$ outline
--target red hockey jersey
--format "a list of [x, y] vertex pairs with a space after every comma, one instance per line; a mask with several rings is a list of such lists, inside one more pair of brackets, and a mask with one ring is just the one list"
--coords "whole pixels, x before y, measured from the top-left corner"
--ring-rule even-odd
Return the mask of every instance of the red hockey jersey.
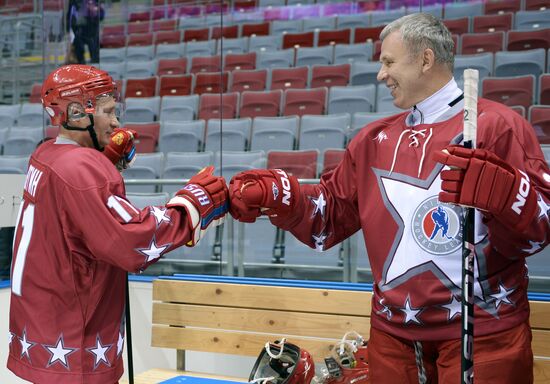
[[103, 154], [95, 150], [71, 144], [58, 144], [52, 140], [41, 145], [31, 157], [15, 234], [9, 333], [10, 337], [8, 368], [20, 377], [35, 383], [70, 383], [109, 384], [117, 382], [123, 372], [122, 353], [124, 338], [124, 319], [126, 271], [140, 271], [170, 250], [190, 240], [190, 231], [184, 210], [149, 207], [139, 211], [125, 197], [125, 188], [121, 175]]
[[[341, 163], [334, 171], [324, 175], [319, 185], [302, 185], [298, 213], [285, 221], [272, 217], [273, 224], [289, 230], [304, 243], [315, 249], [326, 249], [340, 242], [360, 229], [363, 233], [374, 280], [374, 294], [372, 302], [372, 326], [402, 338], [417, 340], [440, 340], [460, 337], [461, 289], [461, 208], [439, 202], [441, 164], [435, 162], [430, 155], [452, 143], [461, 143], [464, 118], [460, 112], [445, 121], [411, 127], [406, 125], [407, 113], [401, 113], [369, 124], [352, 140]], [[527, 319], [529, 314], [527, 295], [528, 277], [524, 258], [544, 248], [549, 239], [550, 172], [532, 128], [521, 116], [500, 104], [482, 99], [478, 103], [478, 125], [477, 146], [492, 151], [512, 165], [528, 174], [533, 188], [538, 192], [540, 211], [524, 235], [513, 233], [494, 217], [478, 214], [475, 269], [475, 333], [481, 335], [507, 329]]]

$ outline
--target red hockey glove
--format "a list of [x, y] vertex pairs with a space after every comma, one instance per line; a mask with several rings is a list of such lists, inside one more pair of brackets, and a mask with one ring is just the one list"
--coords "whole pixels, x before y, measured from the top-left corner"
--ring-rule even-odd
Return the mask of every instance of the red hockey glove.
[[229, 195], [225, 180], [223, 177], [213, 175], [214, 166], [210, 166], [205, 168], [191, 178], [188, 184], [175, 195], [166, 205], [168, 208], [177, 207], [183, 207], [187, 212], [192, 230], [192, 239], [186, 244], [192, 246], [196, 245], [211, 225], [217, 226], [223, 223], [224, 217], [228, 210], [228, 201]]
[[253, 222], [263, 213], [271, 217], [283, 218], [287, 216], [294, 210], [300, 195], [300, 189], [298, 181], [294, 176], [288, 175], [285, 171], [278, 169], [271, 170], [255, 170], [242, 172], [235, 175], [230, 182], [230, 213], [236, 219], [243, 222]]
[[129, 168], [135, 160], [136, 150], [134, 140], [138, 136], [136, 131], [129, 129], [124, 129], [118, 128], [112, 133], [110, 143], [105, 147], [103, 152], [109, 159], [120, 171]]
[[509, 227], [519, 231], [523, 231], [536, 213], [537, 207], [537, 198], [527, 174], [513, 167], [491, 152], [483, 149], [469, 149], [458, 146], [448, 146], [445, 151], [437, 152], [433, 155], [435, 160], [452, 168], [441, 172], [442, 184], [442, 192], [438, 195], [441, 202], [458, 204], [477, 208], [488, 212], [500, 221]]

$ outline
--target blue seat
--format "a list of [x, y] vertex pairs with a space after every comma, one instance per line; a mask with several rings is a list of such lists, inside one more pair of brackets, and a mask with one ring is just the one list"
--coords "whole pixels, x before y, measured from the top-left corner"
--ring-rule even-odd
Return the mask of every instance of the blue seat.
[[[305, 115], [301, 117], [299, 144], [299, 150], [312, 149], [318, 149], [322, 155], [325, 149], [332, 148], [344, 148], [345, 146], [347, 133], [350, 127], [350, 114], [346, 113], [341, 114], [319, 115]], [[322, 158], [318, 160], [322, 163]]]
[[252, 121], [250, 118], [243, 118], [239, 119], [210, 119], [207, 124], [206, 135], [205, 150], [210, 151], [217, 151], [221, 150], [228, 151], [244, 151], [247, 149], [250, 136]]
[[161, 122], [161, 125], [159, 139], [159, 151], [166, 154], [170, 152], [190, 152], [199, 151], [203, 149], [205, 137], [205, 120], [195, 120], [193, 121], [169, 121]]
[[348, 44], [336, 44], [334, 48], [334, 64], [351, 63], [358, 61], [369, 61], [372, 59], [373, 51], [373, 42], [364, 42], [366, 43]]
[[221, 55], [230, 54], [237, 54], [244, 53], [248, 52], [248, 37], [244, 37], [240, 38], [236, 38], [228, 39], [225, 38], [218, 40], [217, 50], [217, 54], [223, 54]]
[[155, 76], [157, 72], [158, 63], [156, 59], [149, 60], [127, 61], [126, 63], [125, 78], [149, 78]]
[[378, 84], [377, 89], [376, 112], [390, 112], [399, 113], [404, 111], [394, 105], [393, 100], [390, 89], [384, 84]]
[[181, 184], [164, 184], [162, 187], [162, 191], [172, 195], [183, 187], [184, 183], [203, 168], [214, 164], [214, 153], [208, 151], [204, 152], [170, 152], [165, 155], [165, 164], [162, 176], [165, 179], [177, 179], [181, 180]]
[[297, 33], [302, 32], [303, 24], [302, 20], [274, 20], [271, 24], [271, 35], [280, 35], [288, 33]]
[[324, 16], [326, 17], [308, 18], [303, 20], [303, 31], [306, 32], [313, 31], [317, 31], [323, 29], [336, 29], [336, 16]]
[[126, 59], [126, 46], [121, 48], [100, 48], [100, 64], [107, 63], [124, 63]]
[[405, 9], [397, 9], [393, 10], [380, 10], [372, 11], [371, 16], [371, 26], [376, 26], [385, 25], [405, 15], [406, 13]]
[[[155, 153], [138, 153], [134, 163], [131, 167], [123, 171], [122, 175], [126, 179], [157, 179], [159, 178], [164, 167], [164, 154], [160, 151]], [[149, 193], [153, 193], [157, 191], [157, 184], [137, 185], [132, 185], [126, 184], [126, 191], [130, 192]]]
[[250, 150], [262, 150], [266, 151], [275, 149], [282, 150], [291, 150], [295, 148], [298, 134], [299, 124], [299, 118], [296, 116], [289, 116], [285, 117], [256, 117], [253, 122]]
[[455, 55], [454, 76], [455, 80], [459, 83], [463, 83], [464, 70], [469, 68], [473, 69], [477, 69], [479, 72], [479, 80], [484, 79], [484, 78], [493, 74], [493, 65], [494, 57], [491, 52], [487, 52], [474, 55]]
[[41, 127], [46, 121], [46, 115], [42, 105], [39, 103], [23, 103], [20, 108], [19, 113], [17, 117], [16, 126], [21, 127], [31, 127], [29, 128]]
[[463, 2], [459, 3], [446, 3], [444, 9], [444, 19], [454, 19], [466, 17], [472, 17], [482, 15], [484, 12], [484, 6], [483, 2]]
[[356, 112], [370, 112], [374, 110], [376, 99], [376, 87], [372, 83], [367, 85], [341, 87], [341, 86], [331, 87], [329, 95], [329, 101], [328, 108], [329, 114], [342, 113], [347, 113], [352, 114]]
[[30, 127], [20, 128], [22, 127], [12, 127], [8, 132], [4, 144], [3, 154], [13, 156], [27, 156], [34, 152], [38, 143], [43, 137], [43, 128], [40, 126], [34, 128]]
[[103, 70], [108, 72], [114, 80], [121, 80], [125, 77], [125, 73], [126, 65], [124, 62], [103, 62], [103, 61], [99, 63], [99, 68]]
[[276, 67], [290, 67], [294, 65], [294, 49], [285, 49], [287, 50], [267, 51], [262, 51], [258, 52], [256, 62], [256, 68], [260, 69]]
[[23, 155], [25, 156], [9, 156], [0, 156], [0, 174], [26, 174], [27, 168], [28, 166], [29, 156]]
[[407, 14], [410, 14], [419, 12], [428, 13], [438, 18], [438, 19], [442, 19], [443, 17], [443, 5], [441, 4], [435, 4], [431, 5], [423, 6], [421, 10], [419, 6], [415, 6], [407, 7]]
[[148, 61], [152, 60], [155, 56], [155, 45], [149, 45], [147, 46], [128, 46], [126, 50], [126, 62]]
[[350, 28], [363, 27], [369, 27], [371, 24], [370, 13], [358, 13], [360, 14], [342, 15], [338, 15], [337, 26], [338, 29]]
[[250, 36], [249, 43], [248, 52], [275, 51], [281, 49], [282, 45], [282, 35], [267, 35], [265, 36], [259, 35], [255, 36]]
[[199, 95], [191, 95], [187, 96], [163, 96], [160, 107], [160, 120], [164, 122], [169, 121], [186, 121], [195, 119], [198, 113], [199, 99]]
[[516, 51], [507, 51], [497, 52], [495, 55], [495, 68], [494, 72], [496, 77], [508, 77], [533, 74], [537, 78], [540, 74], [544, 72], [546, 51], [542, 48], [537, 49]]
[[515, 13], [515, 18], [514, 25], [516, 30], [524, 30], [541, 29], [550, 28], [550, 8], [545, 10], [531, 11], [519, 11]]
[[13, 105], [0, 105], [0, 127], [5, 128], [9, 128], [15, 125], [16, 119], [19, 114], [19, 111], [21, 107], [20, 104], [15, 104]]
[[211, 40], [205, 41], [191, 41], [186, 43], [185, 50], [185, 54], [188, 58], [188, 63], [191, 64], [191, 57], [198, 56], [211, 56], [215, 54], [216, 44], [216, 40]]
[[260, 168], [265, 168], [266, 160], [264, 151], [225, 151], [221, 152], [217, 151], [215, 155], [214, 163], [216, 167], [215, 173], [224, 177], [228, 183], [235, 174], [242, 171]]
[[377, 76], [381, 66], [381, 64], [377, 62], [371, 62], [353, 61], [352, 65], [350, 77], [350, 85], [359, 85], [376, 84], [378, 83]]
[[185, 53], [185, 43], [179, 43], [175, 44], [158, 44], [156, 47], [155, 57], [157, 60], [164, 59], [174, 59], [184, 57]]
[[296, 66], [311, 66], [316, 64], [325, 65], [332, 64], [333, 58], [334, 47], [331, 45], [321, 47], [310, 47], [312, 48], [304, 47], [298, 48], [296, 51]]
[[160, 113], [160, 96], [153, 96], [155, 97], [131, 98], [126, 98], [126, 107], [123, 119], [125, 123], [143, 123], [157, 121]]

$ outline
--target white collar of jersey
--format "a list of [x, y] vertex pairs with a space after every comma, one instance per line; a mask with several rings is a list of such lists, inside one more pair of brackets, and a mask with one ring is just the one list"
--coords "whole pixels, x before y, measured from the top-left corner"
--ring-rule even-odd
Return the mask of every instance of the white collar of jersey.
[[463, 108], [463, 101], [456, 102], [456, 100], [462, 93], [453, 77], [448, 83], [436, 92], [413, 107], [406, 119], [407, 126], [415, 126], [421, 124], [431, 124], [436, 122], [443, 121], [453, 116]]
[[79, 145], [77, 142], [66, 137], [61, 136], [57, 136], [55, 143], [56, 144], [71, 144], [79, 146]]

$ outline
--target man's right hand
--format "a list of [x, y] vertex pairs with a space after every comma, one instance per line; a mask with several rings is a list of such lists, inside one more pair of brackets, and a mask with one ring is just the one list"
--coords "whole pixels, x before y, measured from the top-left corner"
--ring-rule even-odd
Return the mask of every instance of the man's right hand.
[[192, 246], [196, 245], [211, 225], [217, 226], [223, 223], [226, 214], [228, 210], [229, 195], [227, 186], [224, 177], [213, 176], [214, 166], [209, 166], [202, 170], [191, 178], [184, 188], [177, 192], [175, 196], [165, 205], [169, 208], [176, 207], [183, 207], [187, 212], [192, 232], [192, 238], [187, 245]]
[[260, 215], [265, 214], [271, 217], [283, 218], [292, 213], [296, 206], [300, 195], [300, 187], [297, 178], [287, 174], [284, 170], [278, 169], [266, 169], [262, 170], [256, 170], [246, 171], [236, 174], [232, 179], [230, 183], [230, 213], [237, 220], [244, 222], [254, 222]]

